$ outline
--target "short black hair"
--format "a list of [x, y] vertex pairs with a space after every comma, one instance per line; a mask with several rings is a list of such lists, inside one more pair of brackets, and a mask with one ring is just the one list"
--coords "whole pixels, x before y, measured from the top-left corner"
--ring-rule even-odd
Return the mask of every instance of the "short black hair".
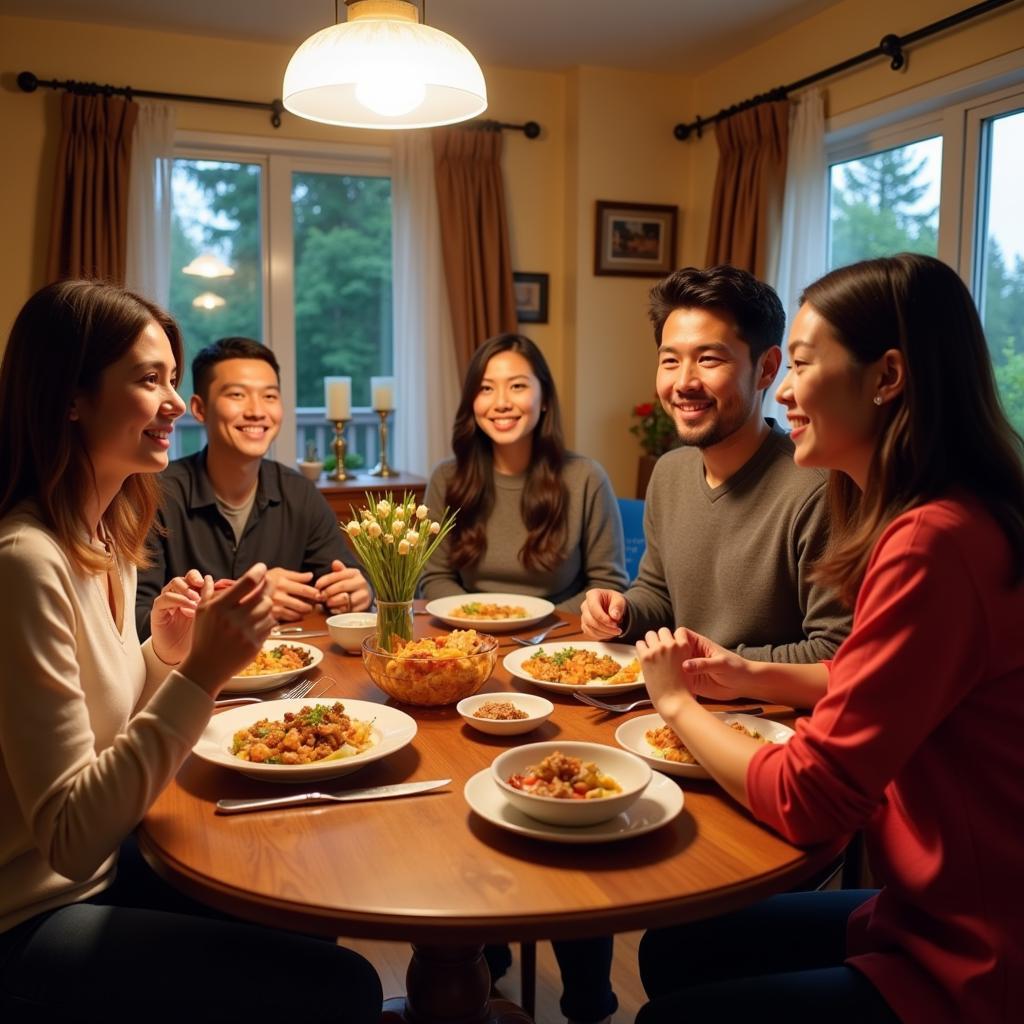
[[670, 314], [679, 309], [705, 309], [722, 311], [734, 320], [739, 337], [749, 346], [752, 363], [773, 346], [781, 346], [785, 325], [785, 311], [775, 290], [744, 270], [727, 265], [720, 265], [704, 269], [689, 266], [676, 271], [656, 284], [650, 291], [649, 317], [653, 325], [657, 345], [661, 345], [664, 325]]
[[274, 370], [280, 383], [280, 369], [272, 350], [254, 339], [243, 337], [227, 337], [218, 340], [201, 350], [192, 361], [193, 390], [203, 401], [207, 401], [209, 387], [215, 365], [228, 359], [255, 359], [267, 362]]

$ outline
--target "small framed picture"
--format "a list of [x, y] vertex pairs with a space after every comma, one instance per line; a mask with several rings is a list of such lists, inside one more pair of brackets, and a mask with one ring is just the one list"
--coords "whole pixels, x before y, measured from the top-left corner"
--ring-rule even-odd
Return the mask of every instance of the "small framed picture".
[[514, 272], [513, 275], [518, 321], [522, 323], [548, 323], [548, 297], [549, 275], [545, 273], [524, 273]]
[[596, 213], [594, 275], [646, 276], [655, 277], [667, 275], [675, 269], [677, 206], [605, 201], [597, 201]]

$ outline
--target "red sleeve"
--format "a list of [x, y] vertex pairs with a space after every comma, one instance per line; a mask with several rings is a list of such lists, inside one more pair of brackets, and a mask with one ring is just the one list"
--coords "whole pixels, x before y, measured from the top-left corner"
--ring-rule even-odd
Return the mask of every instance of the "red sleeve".
[[827, 692], [810, 717], [797, 723], [797, 733], [786, 746], [766, 746], [750, 761], [746, 781], [752, 813], [794, 843], [809, 844], [836, 838], [862, 826], [883, 798], [884, 790], [932, 732], [984, 675], [976, 652], [989, 650], [983, 607], [966, 560], [954, 536], [933, 521], [925, 507], [898, 518], [879, 539], [858, 596], [853, 630], [832, 661]]

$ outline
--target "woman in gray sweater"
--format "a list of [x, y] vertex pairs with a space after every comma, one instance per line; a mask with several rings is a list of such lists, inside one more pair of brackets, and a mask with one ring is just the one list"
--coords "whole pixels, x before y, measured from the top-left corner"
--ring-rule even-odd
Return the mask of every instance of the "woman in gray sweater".
[[[539, 348], [525, 336], [503, 333], [482, 344], [469, 364], [453, 429], [454, 458], [441, 463], [431, 476], [425, 500], [430, 509], [450, 508], [457, 511], [456, 526], [430, 559], [422, 579], [422, 596], [433, 598], [468, 592], [509, 592], [548, 598], [561, 610], [577, 613], [587, 589], [602, 587], [621, 592], [629, 584], [625, 569], [623, 531], [618, 505], [604, 470], [594, 461], [565, 449], [557, 394], [550, 370]], [[618, 1006], [609, 981], [613, 940], [601, 938], [553, 943], [563, 978], [562, 1011], [570, 1021], [593, 1022], [606, 1020]], [[484, 951], [494, 980], [506, 972], [512, 958], [507, 946], [490, 946]]]
[[623, 533], [617, 502], [604, 470], [594, 461], [565, 449], [558, 399], [551, 373], [541, 351], [528, 337], [504, 333], [488, 340], [476, 352], [468, 368], [454, 425], [452, 445], [455, 457], [438, 464], [430, 479], [425, 500], [430, 509], [449, 507], [458, 512], [455, 527], [428, 563], [422, 579], [422, 595], [430, 599], [467, 592], [508, 592], [548, 598], [564, 611], [578, 612], [586, 590], [600, 586], [621, 592], [626, 586]]

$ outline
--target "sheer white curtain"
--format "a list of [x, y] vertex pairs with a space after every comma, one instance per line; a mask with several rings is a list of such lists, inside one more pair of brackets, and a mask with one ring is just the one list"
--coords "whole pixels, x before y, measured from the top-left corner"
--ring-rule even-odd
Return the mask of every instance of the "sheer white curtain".
[[431, 141], [426, 131], [395, 133], [392, 171], [393, 337], [397, 409], [394, 433], [394, 462], [400, 469], [426, 476], [437, 462], [450, 455], [451, 430], [461, 391], [444, 273]]
[[[828, 184], [824, 136], [824, 98], [820, 89], [803, 94], [793, 106], [790, 118], [789, 144], [778, 262], [773, 282], [786, 311], [788, 329], [799, 307], [799, 296], [804, 288], [827, 270]], [[765, 414], [779, 419], [785, 412], [774, 400], [774, 384], [764, 402]]]
[[173, 105], [139, 102], [140, 109], [133, 136], [129, 187], [126, 286], [165, 308], [168, 304], [170, 283], [171, 219], [172, 212], [171, 185], [176, 109]]

